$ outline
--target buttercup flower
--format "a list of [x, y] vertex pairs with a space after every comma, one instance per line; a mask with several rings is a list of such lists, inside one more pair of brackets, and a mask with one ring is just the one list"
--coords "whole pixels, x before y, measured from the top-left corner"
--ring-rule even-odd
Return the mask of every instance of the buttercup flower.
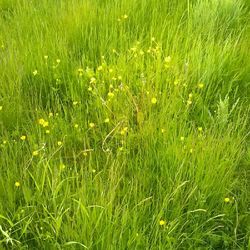
[[151, 100], [152, 105], [153, 104], [156, 104], [157, 102], [157, 100], [154, 96]]
[[15, 184], [16, 187], [20, 187], [21, 183], [20, 185], [20, 182], [16, 181]]
[[19, 138], [23, 141], [26, 140], [26, 136], [24, 135], [23, 135]]
[[89, 122], [89, 127], [92, 128], [96, 127], [95, 126], [95, 124], [91, 122], [90, 124]]
[[33, 151], [32, 155], [34, 156], [38, 156], [39, 152], [36, 150], [37, 151]]
[[162, 219], [159, 221], [159, 225], [162, 226], [166, 224], [166, 221]]

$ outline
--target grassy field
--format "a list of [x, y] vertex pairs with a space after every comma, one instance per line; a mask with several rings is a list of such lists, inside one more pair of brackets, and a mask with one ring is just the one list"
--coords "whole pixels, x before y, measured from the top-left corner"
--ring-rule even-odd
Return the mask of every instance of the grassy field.
[[0, 0], [0, 215], [0, 249], [92, 249], [97, 250], [144, 249], [179, 249], [202, 250], [209, 249], [250, 249], [249, 174], [250, 151], [249, 146], [250, 49], [249, 2], [241, 0], [21, 0]]

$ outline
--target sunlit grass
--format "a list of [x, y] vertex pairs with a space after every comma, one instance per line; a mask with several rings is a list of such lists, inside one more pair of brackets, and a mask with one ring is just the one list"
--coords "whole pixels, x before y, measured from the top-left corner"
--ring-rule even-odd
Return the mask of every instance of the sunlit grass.
[[0, 106], [0, 249], [15, 249], [247, 249], [249, 245], [249, 151], [248, 147], [249, 125], [249, 4], [242, 0], [219, 0], [205, 1], [106, 0], [12, 1], [0, 0], [0, 67], [1, 71]]

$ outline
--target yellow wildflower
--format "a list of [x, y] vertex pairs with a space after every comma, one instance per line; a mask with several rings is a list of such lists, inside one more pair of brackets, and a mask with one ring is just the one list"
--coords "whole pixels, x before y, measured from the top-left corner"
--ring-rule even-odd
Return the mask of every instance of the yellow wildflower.
[[91, 83], [95, 83], [96, 82], [96, 78], [95, 77], [91, 77], [90, 82]]
[[45, 121], [45, 120], [41, 118], [41, 119], [38, 120], [38, 123], [41, 125], [43, 125]]
[[171, 62], [171, 58], [172, 57], [168, 56], [163, 60], [167, 63], [170, 63]]
[[198, 131], [201, 132], [202, 132], [203, 128], [202, 127], [198, 127]]
[[154, 96], [151, 100], [152, 105], [153, 104], [156, 104], [157, 102], [157, 100]]
[[109, 98], [113, 98], [114, 97], [114, 93], [110, 92], [108, 92], [108, 96]]
[[57, 144], [59, 146], [61, 146], [63, 144], [62, 141], [58, 141]]
[[16, 187], [20, 187], [21, 183], [20, 185], [20, 182], [16, 181], [15, 184]]
[[128, 127], [124, 127], [121, 131], [120, 133], [121, 135], [125, 135], [127, 133], [128, 129]]
[[204, 87], [204, 83], [198, 83], [198, 88], [201, 89]]
[[162, 226], [166, 224], [166, 221], [162, 219], [159, 221], [159, 225]]
[[33, 151], [32, 155], [34, 156], [38, 156], [39, 152], [36, 150], [37, 151]]
[[109, 118], [107, 118], [103, 121], [106, 123], [109, 123], [110, 122]]
[[26, 136], [24, 135], [23, 135], [19, 138], [23, 141], [26, 140]]
[[93, 122], [89, 123], [89, 127], [92, 128], [96, 127], [95, 126], [95, 123], [91, 123]]
[[79, 68], [78, 71], [79, 74], [84, 72], [85, 71], [81, 68]]
[[44, 127], [48, 127], [49, 125], [48, 121], [46, 121], [41, 125]]
[[36, 70], [35, 71], [34, 69], [33, 74], [35, 77], [38, 73], [38, 71]]
[[230, 201], [230, 198], [226, 197], [225, 199], [224, 197], [224, 202], [227, 203], [231, 202]]
[[179, 84], [179, 80], [177, 79], [174, 80], [174, 85], [178, 85]]

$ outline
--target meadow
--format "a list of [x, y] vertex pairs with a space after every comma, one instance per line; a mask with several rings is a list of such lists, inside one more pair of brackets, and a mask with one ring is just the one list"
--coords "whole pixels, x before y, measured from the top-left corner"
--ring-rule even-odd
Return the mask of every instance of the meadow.
[[245, 0], [40, 0], [0, 0], [0, 249], [86, 249], [101, 250], [146, 249], [175, 250], [250, 249], [249, 183], [250, 179], [249, 119], [250, 75], [250, 2]]

